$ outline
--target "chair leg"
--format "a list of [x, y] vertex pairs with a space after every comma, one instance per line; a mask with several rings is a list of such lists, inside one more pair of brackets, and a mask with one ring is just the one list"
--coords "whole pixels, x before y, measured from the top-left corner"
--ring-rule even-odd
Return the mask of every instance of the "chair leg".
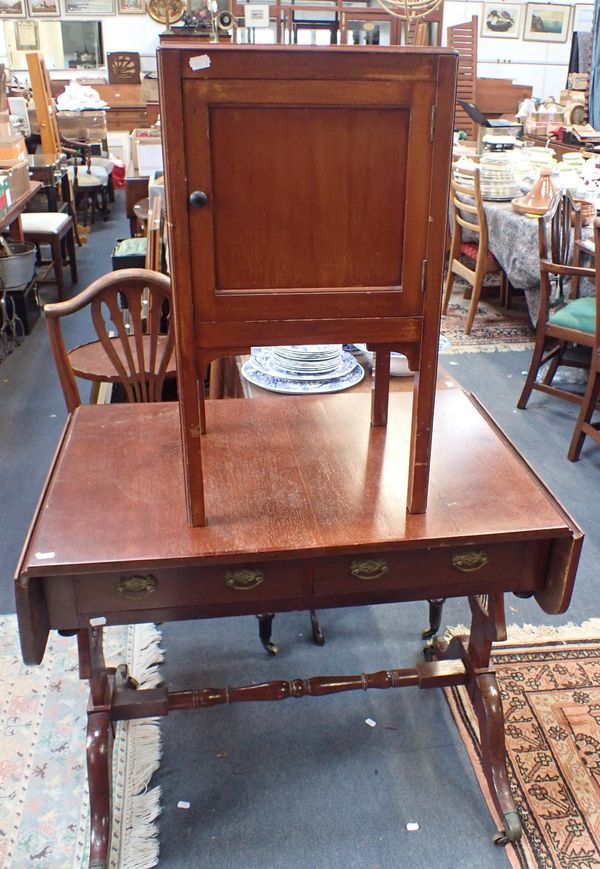
[[57, 237], [51, 239], [50, 245], [54, 269], [56, 283], [59, 300], [63, 301], [65, 287], [64, 280], [64, 276], [62, 260], [61, 240]]
[[448, 261], [448, 270], [446, 284], [444, 290], [442, 309], [442, 314], [446, 314], [454, 282], [454, 276], [453, 269], [455, 261], [459, 261], [461, 240], [460, 231], [460, 227], [455, 224], [452, 239]]
[[[544, 384], [551, 385], [558, 368], [562, 364], [562, 360], [567, 346], [566, 342], [562, 341], [557, 343], [556, 347], [551, 351], [552, 355], [549, 367], [543, 380]], [[546, 359], [550, 358], [547, 355]]]
[[521, 409], [525, 409], [533, 388], [537, 375], [539, 369], [542, 362], [545, 344], [545, 340], [543, 332], [540, 329], [537, 334], [531, 361], [524, 386], [520, 397], [517, 403], [517, 408]]
[[568, 453], [568, 460], [574, 462], [579, 460], [582, 447], [587, 433], [584, 429], [584, 426], [590, 426], [592, 416], [595, 410], [600, 394], [600, 372], [599, 368], [600, 360], [597, 351], [593, 355], [586, 391], [581, 406], [580, 411], [570, 445]]
[[87, 191], [82, 194], [82, 223], [84, 227], [88, 227], [89, 203], [89, 195]]
[[103, 217], [105, 223], [107, 221], [110, 213], [108, 206], [107, 191], [107, 187], [103, 186], [101, 190], [101, 209]]
[[444, 292], [442, 308], [442, 314], [446, 315], [454, 283], [454, 273], [452, 269], [454, 260], [450, 259], [448, 267], [448, 272]]
[[66, 236], [66, 243], [72, 283], [76, 284], [78, 280], [74, 231], [73, 227], [71, 227]]
[[484, 277], [486, 273], [484, 266], [478, 263], [475, 272], [475, 276], [470, 304], [464, 334], [466, 335], [470, 335], [478, 305], [480, 298]]
[[500, 298], [500, 302], [507, 310], [510, 309], [512, 302], [512, 287], [505, 272], [501, 270]]

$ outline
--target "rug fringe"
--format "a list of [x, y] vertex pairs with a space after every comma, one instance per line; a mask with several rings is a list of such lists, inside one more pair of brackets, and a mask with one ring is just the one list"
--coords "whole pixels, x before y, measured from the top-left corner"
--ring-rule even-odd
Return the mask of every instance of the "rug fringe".
[[[570, 623], [561, 626], [525, 624], [521, 625], [514, 624], [507, 626], [507, 641], [495, 643], [495, 648], [520, 642], [531, 641], [538, 643], [543, 642], [570, 641], [580, 639], [596, 640], [600, 638], [600, 618], [595, 618], [584, 621], [580, 626]], [[463, 625], [445, 628], [444, 637], [449, 639], [456, 636], [469, 634], [469, 628]]]
[[[161, 788], [156, 786], [148, 791], [148, 785], [153, 774], [159, 768], [162, 751], [162, 744], [159, 718], [147, 718], [120, 723], [125, 730], [124, 749], [126, 753], [123, 781], [119, 783], [123, 788], [121, 803], [123, 810], [121, 817], [115, 820], [121, 827], [118, 853], [111, 853], [110, 867], [116, 869], [148, 869], [158, 864], [159, 848], [157, 819], [160, 813]], [[127, 659], [130, 663], [130, 672], [142, 688], [152, 688], [160, 684], [159, 666], [165, 657], [160, 646], [161, 632], [152, 624], [129, 627], [127, 645]]]

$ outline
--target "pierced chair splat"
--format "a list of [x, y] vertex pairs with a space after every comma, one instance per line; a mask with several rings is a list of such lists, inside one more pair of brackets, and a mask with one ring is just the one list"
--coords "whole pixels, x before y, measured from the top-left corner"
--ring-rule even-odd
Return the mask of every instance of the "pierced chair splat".
[[[569, 265], [572, 249], [572, 216], [577, 214], [578, 206], [567, 193], [556, 197], [549, 211], [539, 222], [540, 282], [540, 303], [537, 321], [535, 347], [523, 390], [517, 405], [520, 410], [526, 408], [533, 389], [580, 405], [580, 412], [568, 452], [569, 461], [578, 461], [584, 440], [588, 434], [600, 442], [599, 425], [590, 422], [600, 393], [600, 353], [597, 330], [600, 280], [595, 270]], [[566, 355], [570, 345], [577, 345], [591, 349], [591, 359], [586, 389], [583, 395], [552, 383], [560, 366], [583, 368], [588, 366], [586, 361]], [[581, 278], [595, 279], [596, 297], [576, 297], [577, 285]], [[600, 244], [600, 220], [596, 219], [594, 226], [595, 245]], [[547, 364], [547, 369], [542, 378], [538, 379], [540, 371]]]
[[[82, 403], [75, 378], [80, 378], [97, 383], [121, 384], [128, 402], [151, 402], [160, 400], [165, 380], [175, 377], [174, 339], [173, 332], [169, 327], [172, 308], [170, 281], [165, 275], [143, 269], [125, 269], [101, 277], [72, 299], [65, 302], [47, 305], [44, 309], [51, 347], [68, 410], [71, 412]], [[68, 351], [65, 346], [60, 323], [62, 317], [77, 312], [88, 305], [98, 339]]]
[[[460, 176], [455, 166], [451, 186], [451, 203], [453, 218], [453, 231], [449, 262], [443, 302], [442, 313], [446, 315], [456, 275], [467, 281], [472, 287], [471, 299], [464, 334], [470, 335], [480, 298], [485, 275], [491, 273], [500, 273], [500, 300], [507, 305], [509, 300], [508, 281], [505, 273], [489, 249], [487, 224], [480, 184], [480, 168], [476, 166], [472, 168], [460, 166]], [[476, 242], [463, 242], [462, 229], [477, 235]], [[475, 263], [474, 268], [464, 262], [464, 258]]]

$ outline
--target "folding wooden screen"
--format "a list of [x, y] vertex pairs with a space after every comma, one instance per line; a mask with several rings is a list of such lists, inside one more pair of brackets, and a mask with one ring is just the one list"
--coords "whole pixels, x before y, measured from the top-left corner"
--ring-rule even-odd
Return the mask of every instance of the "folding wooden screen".
[[[447, 45], [459, 51], [457, 86], [457, 99], [462, 99], [472, 103], [476, 103], [477, 55], [477, 44], [478, 16], [473, 16], [470, 22], [465, 22], [447, 28]], [[473, 140], [477, 138], [477, 124], [470, 118], [462, 107], [457, 103], [454, 124], [455, 129], [465, 130], [469, 139]]]

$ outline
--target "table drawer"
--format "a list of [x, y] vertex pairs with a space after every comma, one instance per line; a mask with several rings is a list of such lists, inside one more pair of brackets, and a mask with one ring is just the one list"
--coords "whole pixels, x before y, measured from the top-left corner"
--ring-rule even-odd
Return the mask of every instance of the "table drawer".
[[152, 569], [73, 577], [78, 613], [87, 615], [140, 610], [209, 605], [296, 598], [302, 596], [304, 567], [301, 562], [245, 563], [234, 565], [222, 565], [208, 568]]
[[540, 572], [539, 583], [543, 582], [543, 574], [538, 567], [543, 554], [537, 543], [504, 543], [466, 546], [452, 546], [429, 549], [367, 553], [320, 559], [315, 562], [313, 588], [314, 597], [336, 594], [357, 594], [407, 591], [409, 597], [418, 597], [417, 590], [437, 586], [441, 596], [445, 587], [471, 586], [479, 591], [485, 590], [486, 583], [495, 588], [500, 584], [507, 590], [529, 588], [536, 580], [536, 575]]

